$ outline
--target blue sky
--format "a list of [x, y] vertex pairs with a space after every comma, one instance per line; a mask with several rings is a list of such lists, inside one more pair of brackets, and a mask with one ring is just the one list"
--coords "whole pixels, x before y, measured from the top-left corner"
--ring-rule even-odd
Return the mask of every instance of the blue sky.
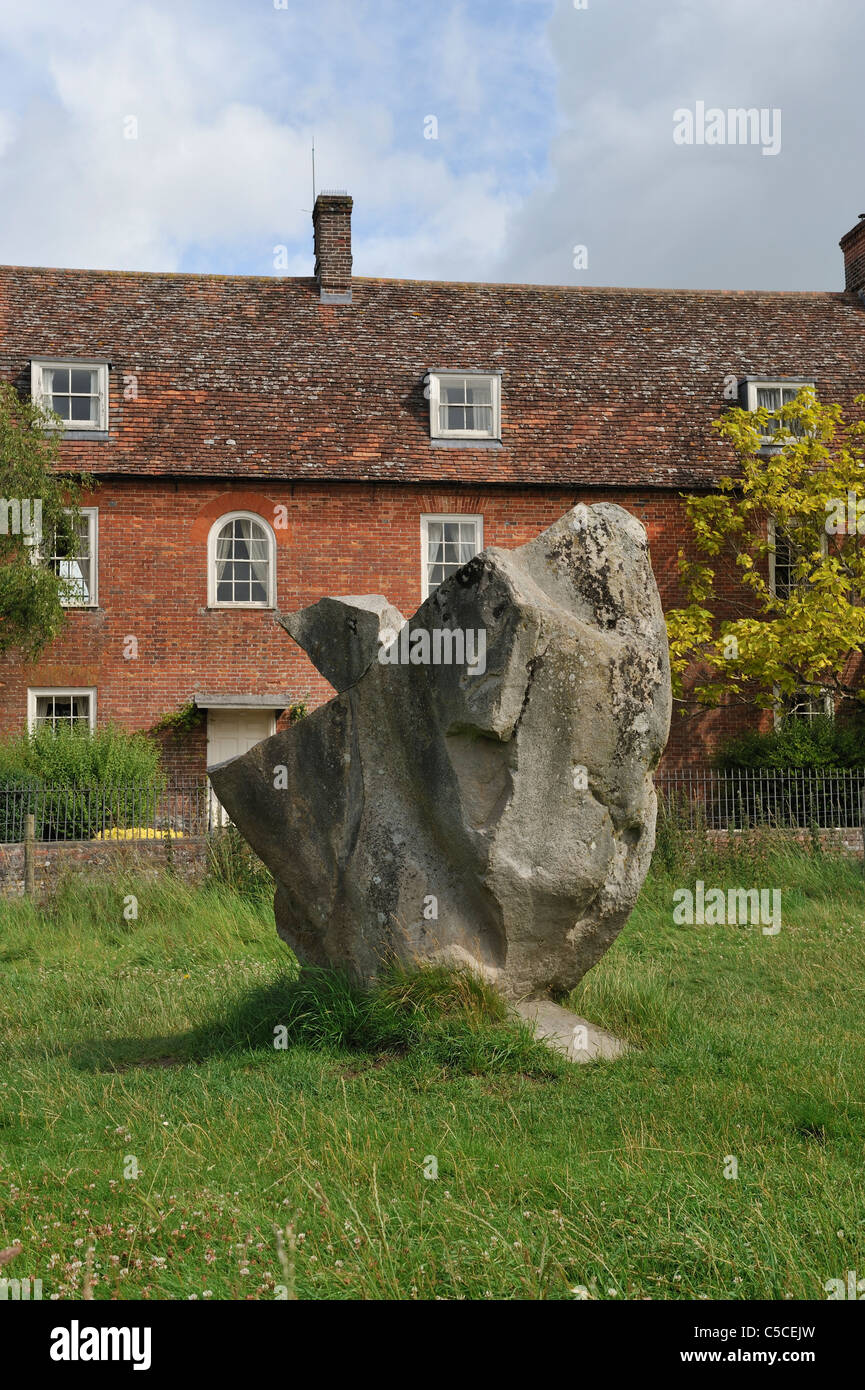
[[[572, 0], [438, 0], [428, 5], [366, 0], [174, 0], [130, 5], [0, 0], [0, 260], [9, 263], [274, 275], [274, 247], [286, 246], [288, 274], [312, 273], [310, 143], [314, 131], [318, 187], [344, 187], [354, 195], [354, 273], [439, 279], [722, 288], [828, 288], [841, 285], [839, 238], [865, 206], [859, 71], [865, 16], [857, 0], [593, 0], [578, 9]], [[681, 146], [673, 143], [673, 112], [699, 101], [708, 106], [774, 108], [781, 112], [781, 150], [772, 158], [753, 145]], [[573, 266], [577, 246], [585, 246], [587, 265]]]

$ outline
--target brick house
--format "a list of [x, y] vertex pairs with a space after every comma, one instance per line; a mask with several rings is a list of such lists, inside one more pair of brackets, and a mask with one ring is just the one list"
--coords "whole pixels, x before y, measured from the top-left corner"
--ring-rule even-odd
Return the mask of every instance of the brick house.
[[[351, 197], [322, 193], [314, 208], [315, 271], [309, 279], [0, 268], [0, 376], [49, 398], [65, 422], [61, 466], [89, 471], [96, 479], [77, 556], [60, 560], [79, 586], [62, 635], [34, 666], [8, 656], [0, 664], [0, 735], [41, 721], [74, 720], [149, 729], [160, 716], [194, 699], [207, 718], [196, 731], [164, 745], [171, 770], [195, 774], [270, 733], [296, 699], [318, 704], [333, 692], [272, 617], [328, 594], [381, 592], [409, 616], [432, 586], [483, 545], [516, 546], [528, 540], [578, 501], [613, 500], [646, 525], [664, 606], [679, 602], [676, 555], [685, 535], [681, 492], [708, 490], [733, 460], [710, 426], [724, 406], [724, 382], [736, 378], [744, 402], [806, 382], [847, 408], [863, 385], [865, 361], [865, 220], [842, 239], [847, 281], [844, 291], [801, 293], [667, 291], [402, 281], [351, 276]], [[737, 716], [723, 709], [674, 726], [665, 760], [669, 766], [703, 762]]]

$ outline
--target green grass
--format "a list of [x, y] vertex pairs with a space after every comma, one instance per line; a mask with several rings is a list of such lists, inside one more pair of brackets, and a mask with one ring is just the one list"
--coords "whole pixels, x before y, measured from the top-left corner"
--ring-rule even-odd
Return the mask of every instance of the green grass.
[[[775, 850], [747, 836], [724, 860], [697, 844], [690, 864], [668, 848], [622, 936], [573, 996], [576, 1010], [636, 1044], [624, 1060], [581, 1067], [565, 1064], [506, 1021], [497, 998], [467, 975], [393, 973], [372, 993], [323, 973], [300, 974], [276, 935], [268, 902], [218, 886], [192, 891], [176, 881], [71, 881], [41, 912], [22, 902], [0, 904], [0, 1248], [20, 1240], [24, 1248], [3, 1274], [43, 1279], [43, 1296], [117, 1298], [304, 1298], [573, 1298], [578, 1285], [597, 1298], [824, 1298], [823, 1283], [852, 1268], [865, 1278], [865, 1205], [863, 1201], [865, 918], [862, 867], [840, 857]], [[782, 888], [784, 926], [777, 938], [756, 927], [673, 927], [671, 893], [699, 876], [711, 883]], [[138, 897], [138, 920], [124, 919], [124, 894]], [[738, 1180], [724, 1179], [727, 1155], [738, 1160]], [[433, 1155], [439, 1178], [424, 1177]]]

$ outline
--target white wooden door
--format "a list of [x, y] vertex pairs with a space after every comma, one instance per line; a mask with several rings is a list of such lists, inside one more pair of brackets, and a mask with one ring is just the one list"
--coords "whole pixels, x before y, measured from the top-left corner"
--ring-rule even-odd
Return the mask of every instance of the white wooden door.
[[[245, 753], [257, 743], [275, 733], [275, 717], [273, 711], [264, 709], [210, 709], [208, 713], [207, 734], [207, 763], [208, 767]], [[215, 825], [227, 825], [228, 815], [211, 791], [211, 822]]]

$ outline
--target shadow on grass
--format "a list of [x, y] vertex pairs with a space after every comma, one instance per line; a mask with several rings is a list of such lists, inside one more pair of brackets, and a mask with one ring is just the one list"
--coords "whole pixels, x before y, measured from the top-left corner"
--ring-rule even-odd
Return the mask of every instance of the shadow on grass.
[[534, 1038], [527, 1026], [509, 1017], [505, 1002], [479, 978], [466, 971], [432, 967], [410, 972], [394, 967], [373, 987], [364, 989], [339, 972], [309, 969], [250, 991], [226, 1014], [186, 1033], [145, 1038], [87, 1038], [76, 1043], [68, 1053], [74, 1065], [83, 1070], [110, 1072], [204, 1064], [212, 1058], [295, 1048], [331, 1054], [348, 1053], [398, 1057], [407, 1055], [455, 1071], [483, 1074], [493, 1072], [519, 1073], [545, 1079], [561, 1075], [567, 1065]]

